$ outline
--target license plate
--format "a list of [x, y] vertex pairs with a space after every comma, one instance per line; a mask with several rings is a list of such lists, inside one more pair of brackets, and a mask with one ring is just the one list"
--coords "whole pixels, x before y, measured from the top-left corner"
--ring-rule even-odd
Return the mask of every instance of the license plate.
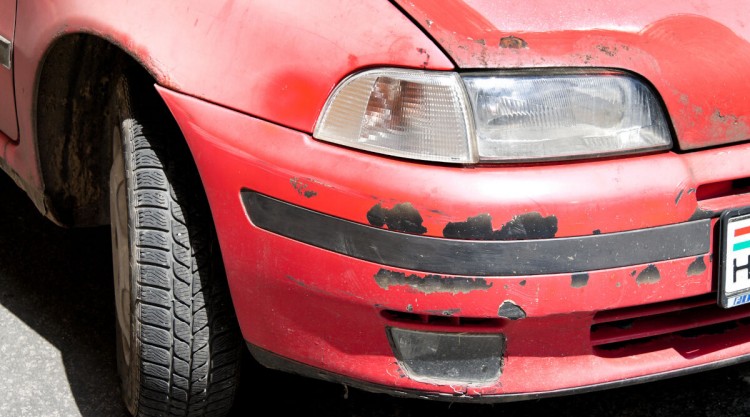
[[729, 210], [721, 214], [720, 260], [719, 287], [718, 292], [719, 304], [726, 309], [750, 303], [750, 206], [741, 209]]

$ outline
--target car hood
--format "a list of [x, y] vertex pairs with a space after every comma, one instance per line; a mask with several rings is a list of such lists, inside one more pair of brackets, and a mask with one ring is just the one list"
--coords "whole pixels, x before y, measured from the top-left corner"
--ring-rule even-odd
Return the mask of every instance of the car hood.
[[694, 149], [750, 139], [750, 3], [744, 0], [719, 1], [661, 1], [583, 0], [528, 0], [521, 2], [510, 0], [396, 0], [403, 10], [428, 32], [461, 69], [496, 68], [583, 67], [618, 68], [640, 74], [654, 86], [663, 99], [669, 113], [680, 149]]

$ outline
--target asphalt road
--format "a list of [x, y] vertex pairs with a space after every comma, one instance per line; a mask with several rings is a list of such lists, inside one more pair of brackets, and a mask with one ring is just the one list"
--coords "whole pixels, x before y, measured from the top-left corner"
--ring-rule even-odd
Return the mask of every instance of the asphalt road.
[[[120, 402], [115, 362], [109, 229], [64, 230], [41, 217], [25, 195], [4, 175], [0, 175], [0, 417], [50, 416], [123, 417], [127, 415]], [[525, 416], [585, 417], [592, 416], [750, 416], [750, 364], [637, 386], [577, 396], [509, 404], [473, 405], [399, 399], [380, 394], [372, 394], [336, 385], [263, 369], [253, 362], [249, 355], [245, 358], [244, 375], [233, 416], [261, 416], [260, 407], [273, 410], [273, 415], [343, 416], [358, 417]]]

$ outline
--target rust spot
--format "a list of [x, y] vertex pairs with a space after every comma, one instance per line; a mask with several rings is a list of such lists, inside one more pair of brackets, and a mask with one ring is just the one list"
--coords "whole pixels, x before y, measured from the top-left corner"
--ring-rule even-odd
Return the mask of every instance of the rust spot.
[[500, 39], [499, 45], [501, 48], [512, 49], [521, 49], [528, 48], [528, 45], [526, 41], [520, 38], [513, 36], [508, 36]]
[[596, 48], [603, 53], [608, 56], [613, 57], [617, 54], [617, 48], [615, 47], [611, 47], [611, 48], [605, 45], [597, 45]]
[[368, 212], [366, 216], [368, 221], [372, 226], [379, 227], [387, 226], [388, 230], [417, 234], [423, 234], [428, 230], [422, 225], [423, 220], [418, 211], [414, 208], [412, 204], [407, 202], [394, 205], [392, 209], [386, 209], [379, 203], [372, 207]]
[[687, 272], [687, 276], [694, 276], [702, 274], [707, 268], [703, 258], [703, 256], [698, 256], [689, 266]]
[[638, 272], [636, 270], [632, 270], [630, 273], [631, 276], [636, 276], [634, 275]]
[[488, 214], [481, 214], [477, 216], [467, 218], [466, 222], [448, 222], [443, 231], [443, 236], [447, 238], [479, 240], [512, 240], [553, 238], [557, 232], [557, 218], [553, 216], [544, 217], [537, 211], [516, 216], [498, 230], [492, 230], [492, 217]]
[[412, 274], [408, 276], [404, 273], [384, 269], [380, 269], [374, 276], [376, 283], [382, 288], [387, 290], [392, 286], [407, 286], [417, 291], [425, 294], [440, 293], [449, 293], [453, 294], [464, 293], [468, 293], [479, 290], [487, 291], [493, 284], [482, 278], [474, 278], [454, 277], [429, 274], [422, 277]]
[[586, 286], [588, 282], [589, 278], [589, 274], [587, 273], [576, 273], [578, 274], [573, 274], [571, 278], [571, 287], [576, 288], [581, 288]]
[[636, 283], [639, 285], [646, 284], [651, 284], [659, 282], [661, 278], [660, 273], [658, 269], [655, 265], [652, 264], [647, 266], [644, 270], [639, 273], [636, 279]]
[[510, 300], [505, 300], [501, 305], [498, 310], [498, 317], [505, 318], [511, 320], [517, 320], [526, 318], [527, 316], [524, 310], [519, 306]]
[[521, 286], [525, 286], [527, 282], [526, 280], [523, 280], [519, 282], [520, 287]]
[[299, 178], [295, 177], [289, 180], [292, 186], [298, 193], [306, 198], [311, 198], [317, 195], [317, 192], [309, 189], [310, 185]]

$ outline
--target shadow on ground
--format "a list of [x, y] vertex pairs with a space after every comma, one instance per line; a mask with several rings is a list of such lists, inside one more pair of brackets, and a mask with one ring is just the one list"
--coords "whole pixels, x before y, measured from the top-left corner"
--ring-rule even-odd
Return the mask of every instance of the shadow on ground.
[[[41, 362], [22, 351], [13, 353], [18, 363], [0, 365], [5, 372], [13, 372], [14, 367], [29, 369], [40, 379], [32, 396], [69, 395], [67, 401], [84, 417], [118, 417], [127, 415], [120, 403], [115, 359], [109, 230], [105, 228], [78, 230], [60, 229], [41, 217], [26, 197], [4, 175], [0, 175], [0, 306], [11, 314], [19, 327], [28, 327], [44, 343], [52, 345], [59, 353], [60, 360]], [[593, 416], [750, 416], [750, 365], [743, 365], [686, 377], [626, 388], [563, 398], [497, 405], [454, 404], [402, 399], [350, 389], [341, 386], [262, 369], [246, 355], [243, 379], [232, 416], [261, 416], [261, 410], [272, 410], [272, 415], [345, 416], [353, 417], [530, 416], [582, 417]], [[51, 404], [40, 402], [45, 409], [34, 409], [36, 402], [20, 410], [4, 410], [18, 416], [67, 415], [62, 406], [66, 399], [62, 398]], [[15, 337], [11, 329], [0, 336], [0, 346], [12, 346], [6, 338]], [[63, 387], [55, 392], [45, 392], [45, 387]], [[3, 392], [2, 397], [13, 398], [17, 393]], [[59, 381], [49, 381], [52, 374], [61, 376]], [[63, 367], [59, 373], [50, 372], [55, 367]]]

